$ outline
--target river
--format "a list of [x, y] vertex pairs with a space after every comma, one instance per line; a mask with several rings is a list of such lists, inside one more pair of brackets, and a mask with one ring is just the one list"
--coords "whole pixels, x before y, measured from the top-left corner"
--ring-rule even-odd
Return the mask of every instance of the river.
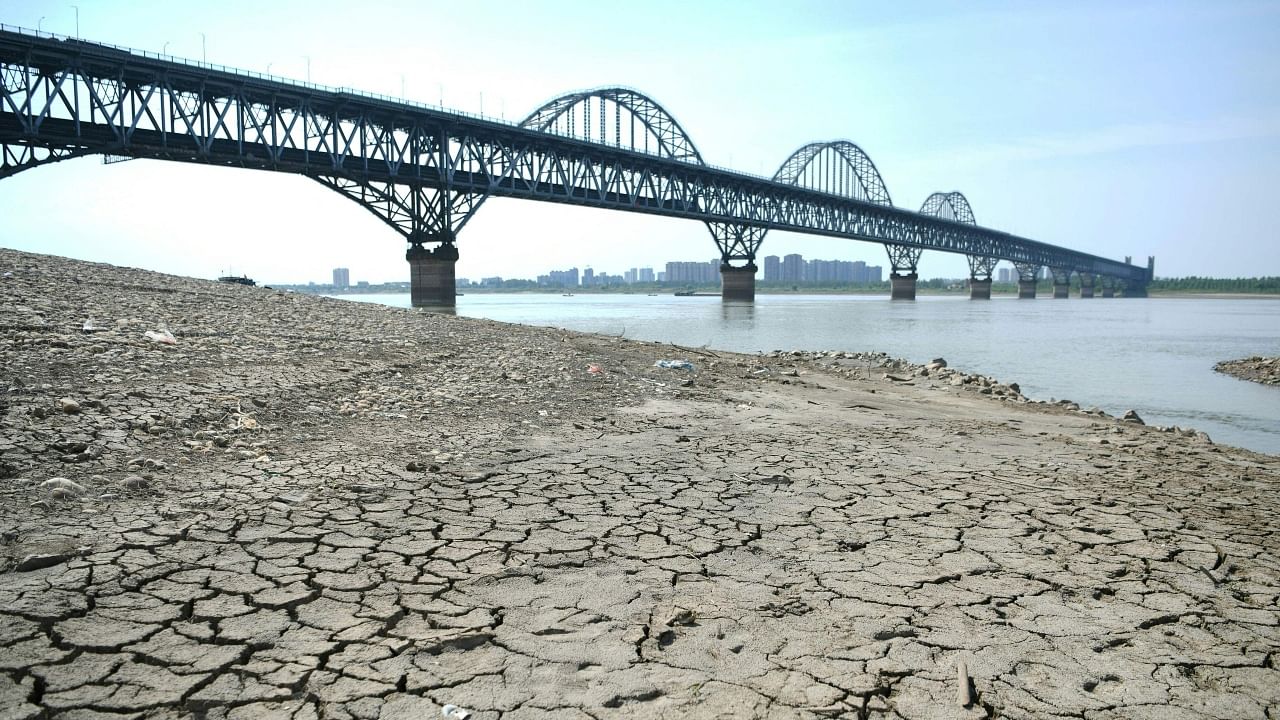
[[[1280, 455], [1280, 388], [1235, 379], [1212, 371], [1215, 362], [1255, 355], [1280, 356], [1280, 298], [1054, 299], [970, 301], [966, 297], [922, 296], [914, 302], [892, 302], [883, 296], [833, 295], [760, 295], [754, 304], [723, 303], [720, 297], [624, 294], [467, 294], [457, 299], [457, 315], [548, 326], [749, 353], [779, 349], [881, 351], [919, 363], [941, 356], [954, 368], [1017, 383], [1030, 399], [1070, 399], [1085, 407], [1096, 406], [1116, 415], [1134, 408], [1148, 424], [1188, 427], [1206, 431], [1215, 441]], [[345, 299], [409, 307], [409, 295], [341, 295]]]

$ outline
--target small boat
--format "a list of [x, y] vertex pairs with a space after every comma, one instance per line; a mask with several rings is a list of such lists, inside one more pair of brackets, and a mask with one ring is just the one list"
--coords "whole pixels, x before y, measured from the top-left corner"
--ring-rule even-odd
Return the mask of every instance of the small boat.
[[562, 296], [565, 297], [572, 297], [575, 295], [572, 293], [563, 293]]
[[238, 277], [234, 276], [224, 276], [218, 278], [218, 282], [251, 286], [255, 286], [256, 282], [246, 276], [242, 276]]
[[695, 292], [692, 290], [687, 290], [683, 291], [677, 291], [673, 294], [678, 297], [687, 297], [694, 296]]

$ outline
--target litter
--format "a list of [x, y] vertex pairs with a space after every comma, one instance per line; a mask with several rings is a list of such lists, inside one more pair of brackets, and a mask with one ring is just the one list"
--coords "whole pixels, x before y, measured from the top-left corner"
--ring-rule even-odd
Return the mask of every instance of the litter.
[[586, 371], [590, 374], [603, 374], [603, 369], [599, 365], [593, 364], [589, 364]]
[[104, 331], [108, 330], [109, 328], [104, 326], [100, 326], [96, 324], [91, 316], [89, 316], [84, 323], [81, 330], [86, 333], [90, 333]]
[[80, 484], [65, 478], [56, 477], [45, 481], [41, 484], [41, 488], [47, 492], [53, 497], [59, 499], [69, 499], [80, 496], [85, 493], [86, 489]]
[[471, 712], [467, 710], [451, 704], [442, 706], [442, 717], [445, 720], [465, 720], [470, 717]]
[[695, 371], [695, 366], [690, 362], [686, 360], [659, 360], [655, 363], [655, 367], [659, 367], [669, 369], [678, 369], [691, 371]]
[[147, 339], [164, 344], [176, 344], [176, 339], [169, 330], [165, 324], [160, 324], [160, 331], [147, 331], [143, 334]]

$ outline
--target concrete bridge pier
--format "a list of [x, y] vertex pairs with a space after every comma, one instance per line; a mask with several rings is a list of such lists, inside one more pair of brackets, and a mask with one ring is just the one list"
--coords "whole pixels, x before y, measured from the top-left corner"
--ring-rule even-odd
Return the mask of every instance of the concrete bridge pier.
[[[754, 261], [757, 252], [767, 231], [765, 228], [733, 223], [715, 222], [708, 222], [707, 226], [721, 253], [721, 276], [722, 300], [734, 302], [753, 302], [755, 297], [755, 276], [758, 269]], [[745, 262], [740, 266], [733, 266], [734, 261]]]
[[969, 280], [970, 298], [974, 300], [987, 300], [991, 299], [992, 274], [1000, 259], [994, 257], [971, 255], [966, 255], [971, 272]]
[[886, 243], [885, 247], [890, 260], [891, 270], [890, 278], [891, 290], [891, 300], [914, 300], [916, 296], [917, 275], [917, 268], [922, 249], [908, 246]]
[[1078, 274], [1080, 281], [1080, 297], [1083, 299], [1094, 298], [1094, 277], [1092, 273], [1085, 273], [1083, 272]]
[[1035, 264], [1025, 263], [1014, 263], [1019, 275], [1018, 290], [1018, 295], [1019, 299], [1036, 299], [1037, 281], [1041, 266]]
[[747, 265], [740, 267], [735, 267], [726, 262], [722, 263], [720, 270], [722, 285], [722, 300], [729, 301], [742, 301], [753, 302], [755, 295], [755, 278], [758, 268], [754, 263], [749, 261]]
[[989, 300], [991, 296], [992, 279], [984, 279], [969, 278], [970, 294], [971, 300]]
[[1108, 276], [1102, 276], [1100, 280], [1102, 288], [1101, 292], [1101, 296], [1105, 299], [1114, 297], [1115, 279]]
[[411, 305], [416, 308], [453, 308], [456, 304], [456, 285], [455, 268], [459, 255], [456, 245], [451, 242], [444, 242], [429, 250], [416, 243], [411, 246], [405, 256], [410, 265]]
[[914, 300], [916, 296], [916, 290], [917, 274], [913, 272], [907, 275], [891, 274], [890, 278], [891, 286], [891, 300]]
[[1071, 270], [1066, 268], [1051, 268], [1054, 282], [1053, 288], [1054, 292], [1053, 299], [1065, 299], [1069, 298], [1070, 282]]

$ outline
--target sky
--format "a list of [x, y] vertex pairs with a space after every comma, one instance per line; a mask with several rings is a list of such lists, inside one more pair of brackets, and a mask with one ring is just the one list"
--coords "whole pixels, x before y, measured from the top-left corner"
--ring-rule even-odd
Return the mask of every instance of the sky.
[[[1280, 180], [1280, 2], [854, 2], [653, 1], [644, 3], [447, 1], [300, 2], [144, 0], [0, 1], [0, 23], [75, 36], [88, 39], [334, 86], [351, 87], [516, 121], [550, 99], [583, 88], [621, 85], [639, 89], [671, 112], [709, 163], [769, 177], [794, 150], [810, 142], [845, 138], [858, 144], [878, 166], [895, 205], [916, 210], [932, 191], [961, 191], [981, 225], [1115, 259], [1156, 257], [1157, 276], [1280, 276], [1280, 242], [1273, 209]], [[201, 277], [243, 273], [263, 283], [328, 282], [333, 267], [349, 267], [352, 281], [407, 281], [403, 239], [369, 212], [313, 181], [295, 175], [147, 160], [110, 164], [91, 157], [43, 166], [0, 181], [0, 246]], [[608, 272], [718, 257], [703, 223], [510, 199], [490, 199], [460, 233], [458, 277], [529, 277], [570, 266]], [[881, 244], [770, 232], [759, 255], [801, 253], [807, 258], [859, 260], [888, 267]], [[921, 277], [967, 276], [964, 256], [924, 252]]]

